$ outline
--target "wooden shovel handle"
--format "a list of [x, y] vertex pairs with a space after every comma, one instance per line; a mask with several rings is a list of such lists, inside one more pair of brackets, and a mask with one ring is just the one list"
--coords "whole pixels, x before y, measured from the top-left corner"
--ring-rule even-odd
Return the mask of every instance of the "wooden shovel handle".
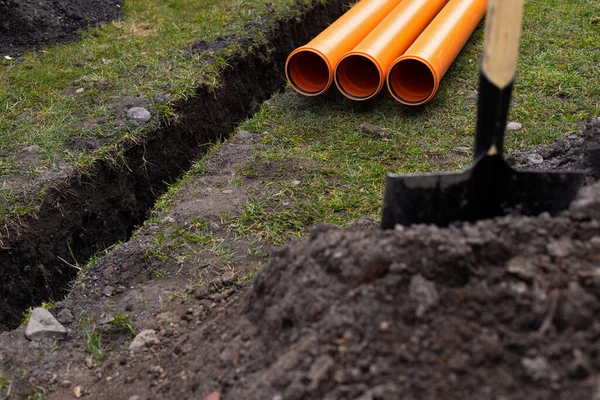
[[481, 62], [480, 88], [474, 158], [477, 160], [487, 155], [503, 154], [504, 136], [516, 70], [523, 12], [524, 0], [488, 0], [488, 5], [486, 17], [484, 50]]
[[516, 70], [523, 14], [524, 0], [488, 0], [485, 28], [485, 35], [484, 50], [481, 67], [487, 78], [499, 88], [503, 88], [512, 82], [514, 78]]

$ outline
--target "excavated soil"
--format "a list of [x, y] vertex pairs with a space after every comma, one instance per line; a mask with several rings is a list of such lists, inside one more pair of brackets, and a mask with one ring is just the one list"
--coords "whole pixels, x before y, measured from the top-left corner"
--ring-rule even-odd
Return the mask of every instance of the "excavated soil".
[[[163, 224], [186, 230], [193, 218], [211, 218], [211, 210], [201, 211], [206, 200], [220, 204], [232, 172], [251, 159], [252, 146], [260, 136], [246, 133], [219, 150], [204, 176], [184, 187], [172, 212], [161, 216], [161, 226], [150, 225], [97, 262], [90, 274], [52, 312], [73, 311], [69, 337], [65, 342], [27, 342], [22, 328], [0, 335], [0, 364], [15, 394], [42, 388], [51, 398], [64, 399], [80, 394], [96, 399], [335, 399], [600, 399], [600, 323], [595, 319], [600, 307], [600, 183], [583, 188], [569, 209], [556, 217], [505, 217], [444, 228], [421, 225], [381, 232], [370, 217], [357, 221], [348, 229], [317, 225], [307, 238], [271, 252], [271, 262], [249, 283], [233, 279], [256, 262], [248, 255], [231, 269], [215, 270], [204, 277], [208, 284], [179, 297], [175, 296], [189, 277], [175, 273], [190, 267], [175, 263], [181, 252], [162, 261], [146, 257], [157, 236], [170, 241], [172, 237], [159, 232]], [[135, 330], [154, 329], [158, 336], [137, 350], [125, 349], [132, 335], [105, 321], [112, 310], [131, 314]], [[97, 329], [107, 346], [110, 342], [114, 355], [103, 362], [93, 361], [83, 330]], [[597, 141], [600, 119], [593, 119], [567, 142], [584, 152]], [[152, 278], [152, 271], [159, 267], [174, 271], [171, 279]], [[259, 189], [268, 176], [258, 176], [256, 181], [242, 181], [243, 187]], [[245, 201], [240, 197], [233, 208], [214, 212], [230, 214]], [[220, 235], [228, 236], [222, 227], [210, 225]], [[572, 162], [587, 163], [584, 156], [574, 156]], [[240, 245], [237, 238], [229, 237], [229, 245]]]
[[38, 48], [51, 44], [64, 42], [76, 38], [78, 30], [123, 17], [122, 6], [124, 0], [0, 0], [0, 54], [18, 54], [29, 48]]
[[600, 179], [600, 118], [591, 118], [586, 121], [582, 130], [575, 132], [571, 132], [566, 139], [557, 141], [551, 146], [539, 146], [526, 150], [518, 150], [512, 153], [507, 159], [509, 163], [520, 168], [524, 168], [532, 170], [549, 170], [554, 169], [577, 170], [584, 170], [588, 171], [586, 182], [588, 185]]

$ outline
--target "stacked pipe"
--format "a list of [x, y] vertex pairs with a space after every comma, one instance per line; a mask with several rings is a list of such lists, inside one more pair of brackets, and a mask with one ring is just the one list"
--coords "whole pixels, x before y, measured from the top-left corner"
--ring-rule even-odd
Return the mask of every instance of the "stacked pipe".
[[373, 98], [386, 86], [396, 100], [407, 105], [421, 105], [430, 101], [437, 92], [441, 80], [483, 17], [488, 0], [362, 0], [310, 42], [291, 53], [286, 62], [286, 77], [293, 88], [303, 95], [314, 96], [324, 93], [334, 81], [339, 90], [348, 98], [359, 101]]

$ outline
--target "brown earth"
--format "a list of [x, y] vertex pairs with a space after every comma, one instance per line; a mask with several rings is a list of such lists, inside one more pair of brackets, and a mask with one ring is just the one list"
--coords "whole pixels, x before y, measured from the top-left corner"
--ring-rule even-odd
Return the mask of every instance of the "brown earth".
[[[260, 238], [233, 239], [230, 228], [215, 217], [219, 214], [236, 214], [248, 196], [258, 195], [273, 178], [266, 169], [251, 179], [235, 175], [252, 157], [252, 150], [260, 136], [244, 132], [221, 148], [208, 164], [206, 173], [186, 184], [175, 197], [173, 207], [99, 260], [85, 278], [80, 280], [69, 297], [52, 308], [54, 315], [68, 308], [74, 316], [67, 341], [27, 342], [22, 328], [0, 334], [0, 366], [5, 382], [0, 395], [43, 392], [51, 398], [68, 399], [80, 394], [93, 399], [135, 398], [144, 399], [396, 399], [600, 399], [600, 324], [594, 318], [600, 307], [600, 184], [585, 187], [569, 210], [556, 217], [506, 217], [446, 228], [417, 226], [381, 232], [370, 217], [358, 221], [348, 230], [325, 226], [315, 227], [307, 238], [271, 252], [271, 262], [250, 281], [251, 273], [264, 258], [247, 252]], [[571, 154], [574, 165], [582, 166], [600, 133], [600, 119], [589, 120], [583, 132], [566, 141], [566, 147], [581, 149], [581, 155]], [[231, 263], [199, 242], [178, 240], [181, 236], [200, 238], [207, 228], [230, 247], [236, 261]], [[154, 329], [158, 336], [137, 350], [126, 349], [133, 336], [129, 328], [110, 319], [128, 314], [133, 330]], [[102, 362], [93, 358], [84, 332], [102, 334], [101, 349], [109, 356]], [[319, 168], [296, 160], [287, 160], [292, 176], [294, 168]], [[559, 160], [548, 153], [547, 162]], [[161, 256], [164, 245], [172, 251]], [[198, 219], [210, 222], [199, 227]]]
[[15, 55], [21, 53], [26, 49], [33, 48], [38, 49], [43, 46], [66, 41], [76, 38], [77, 32], [80, 29], [117, 19], [123, 16], [122, 8], [123, 0], [0, 0], [0, 54], [7, 55]]

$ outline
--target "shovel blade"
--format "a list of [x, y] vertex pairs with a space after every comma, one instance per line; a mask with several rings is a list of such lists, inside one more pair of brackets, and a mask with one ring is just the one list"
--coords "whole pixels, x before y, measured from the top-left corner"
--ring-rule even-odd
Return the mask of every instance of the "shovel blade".
[[386, 178], [381, 228], [392, 229], [398, 224], [407, 226], [413, 224], [434, 224], [440, 226], [446, 226], [457, 221], [473, 221], [511, 214], [528, 215], [538, 215], [544, 212], [554, 215], [567, 208], [576, 195], [585, 177], [585, 173], [581, 171], [550, 172], [519, 170], [512, 169], [500, 155], [486, 156], [479, 160], [467, 171], [459, 173], [425, 174], [403, 175], [389, 174]]

